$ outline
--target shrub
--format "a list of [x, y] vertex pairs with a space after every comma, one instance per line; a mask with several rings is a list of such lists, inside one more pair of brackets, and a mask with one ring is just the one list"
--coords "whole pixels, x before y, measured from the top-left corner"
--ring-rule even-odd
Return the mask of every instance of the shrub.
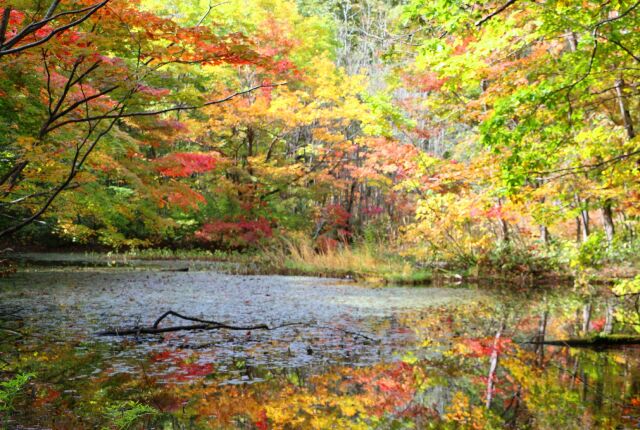
[[587, 240], [581, 244], [571, 262], [571, 267], [582, 268], [597, 268], [602, 265], [606, 257], [607, 245], [605, 237], [602, 232], [595, 232], [589, 236]]
[[206, 223], [195, 233], [195, 237], [198, 241], [224, 249], [238, 249], [254, 247], [273, 236], [273, 231], [269, 221], [262, 217], [255, 220], [240, 219], [236, 221], [227, 221], [217, 220]]

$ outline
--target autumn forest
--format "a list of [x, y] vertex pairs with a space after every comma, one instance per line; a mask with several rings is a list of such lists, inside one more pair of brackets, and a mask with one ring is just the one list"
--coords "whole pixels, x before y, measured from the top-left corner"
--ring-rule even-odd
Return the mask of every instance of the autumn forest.
[[0, 428], [215, 429], [634, 428], [640, 417], [640, 0], [0, 0]]

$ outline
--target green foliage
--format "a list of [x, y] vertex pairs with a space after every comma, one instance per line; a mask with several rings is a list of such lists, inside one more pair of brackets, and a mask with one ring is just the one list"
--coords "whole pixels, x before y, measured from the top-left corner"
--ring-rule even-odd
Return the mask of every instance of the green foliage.
[[635, 329], [635, 331], [640, 333], [640, 310], [637, 305], [640, 294], [640, 275], [639, 275], [632, 279], [621, 280], [616, 283], [612, 289], [613, 293], [624, 299], [628, 299], [636, 305], [630, 308], [618, 307], [615, 316], [618, 321]]
[[632, 279], [621, 280], [616, 283], [612, 290], [616, 295], [624, 296], [625, 295], [631, 295], [640, 294], [640, 275]]
[[35, 376], [33, 373], [21, 373], [6, 381], [0, 382], [0, 413], [8, 413], [12, 411], [14, 402], [27, 383]]
[[580, 269], [601, 267], [605, 260], [607, 246], [606, 239], [603, 233], [599, 231], [591, 234], [586, 241], [579, 246], [576, 253], [571, 262], [571, 266]]
[[557, 260], [547, 254], [510, 242], [501, 241], [485, 256], [477, 262], [479, 267], [497, 271], [508, 274], [515, 274], [519, 273], [526, 274], [536, 274], [548, 272], [556, 267]]
[[107, 406], [104, 412], [105, 418], [115, 426], [118, 430], [128, 430], [130, 429], [143, 418], [156, 415], [160, 412], [151, 406], [140, 403], [136, 401], [128, 400], [113, 403]]
[[[43, 224], [23, 229], [25, 243], [48, 243], [53, 234], [61, 245], [98, 246], [118, 250], [158, 247], [257, 250], [298, 234], [325, 239], [319, 248], [336, 248], [348, 242], [373, 252], [384, 244], [422, 261], [447, 262], [467, 267], [477, 264], [504, 272], [534, 272], [556, 269], [567, 259], [567, 249], [537, 245], [540, 224], [547, 227], [557, 245], [577, 238], [569, 222], [578, 215], [607, 209], [616, 229], [614, 241], [606, 247], [594, 222], [584, 230], [595, 232], [576, 252], [571, 264], [581, 269], [634, 259], [638, 213], [638, 130], [637, 61], [639, 9], [633, 3], [566, 0], [511, 4], [496, 12], [496, 1], [439, 0], [381, 1], [256, 0], [218, 3], [145, 0], [138, 2], [111, 0], [108, 6], [38, 48], [0, 57], [0, 232], [44, 208]], [[16, 34], [27, 18], [35, 21], [45, 13], [39, 1], [26, 0], [13, 4], [10, 33]], [[339, 207], [345, 213], [338, 229], [328, 224], [327, 207]], [[47, 24], [66, 24], [73, 13], [67, 10]], [[120, 103], [127, 117], [114, 120]]]

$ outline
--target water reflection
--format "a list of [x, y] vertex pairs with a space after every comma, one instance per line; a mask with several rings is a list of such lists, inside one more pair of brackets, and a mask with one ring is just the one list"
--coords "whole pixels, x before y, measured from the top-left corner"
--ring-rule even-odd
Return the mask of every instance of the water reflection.
[[[87, 273], [56, 281], [45, 296], [34, 293], [43, 275], [27, 276], [2, 292], [3, 327], [25, 333], [23, 337], [8, 334], [1, 344], [6, 380], [18, 370], [37, 374], [3, 415], [10, 428], [124, 428], [128, 416], [133, 428], [199, 429], [216, 428], [266, 429], [271, 428], [519, 428], [636, 428], [640, 426], [640, 350], [634, 347], [599, 350], [545, 345], [540, 341], [630, 330], [615, 319], [616, 311], [633, 303], [566, 286], [517, 292], [507, 288], [479, 294], [472, 289], [369, 289], [306, 279], [256, 277], [224, 278], [243, 291], [226, 288], [212, 290], [226, 295], [218, 306], [230, 306], [238, 316], [261, 307], [259, 302], [240, 305], [239, 298], [265, 296], [272, 307], [259, 314], [271, 320], [289, 321], [312, 311], [316, 327], [289, 328], [278, 332], [205, 332], [120, 339], [91, 336], [97, 327], [114, 323], [109, 319], [123, 312], [151, 317], [153, 310], [139, 306], [172, 297], [172, 306], [189, 307], [199, 299], [191, 285], [207, 281], [207, 274], [137, 274], [99, 275], [107, 291], [98, 302], [89, 300], [96, 279]], [[332, 327], [366, 333], [381, 341], [374, 343]], [[215, 303], [215, 294], [200, 298], [199, 302]], [[295, 293], [307, 299], [305, 304], [290, 299]], [[137, 301], [129, 300], [133, 284]], [[356, 297], [366, 303], [358, 309]]]

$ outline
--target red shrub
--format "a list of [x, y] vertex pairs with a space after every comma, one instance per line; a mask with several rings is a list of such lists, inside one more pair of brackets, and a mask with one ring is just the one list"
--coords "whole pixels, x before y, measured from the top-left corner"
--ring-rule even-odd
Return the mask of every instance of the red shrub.
[[262, 240], [272, 237], [273, 231], [269, 221], [261, 217], [255, 220], [249, 220], [241, 219], [237, 221], [228, 221], [216, 220], [205, 224], [197, 231], [195, 235], [197, 239], [203, 242], [216, 245], [227, 248], [242, 248], [258, 244]]
[[214, 154], [200, 153], [173, 153], [156, 160], [156, 170], [163, 175], [169, 177], [188, 177], [196, 173], [202, 173], [215, 169], [217, 158]]

